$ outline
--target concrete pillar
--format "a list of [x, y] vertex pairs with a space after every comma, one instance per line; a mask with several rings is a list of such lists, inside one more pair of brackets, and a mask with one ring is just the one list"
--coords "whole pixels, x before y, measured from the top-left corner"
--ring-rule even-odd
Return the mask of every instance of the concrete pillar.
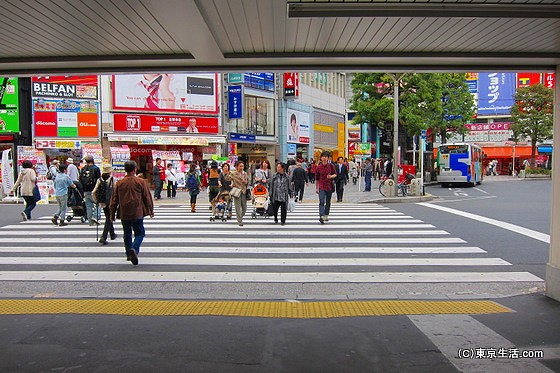
[[[560, 142], [560, 84], [555, 81], [554, 96], [554, 118], [552, 166], [553, 167], [552, 180], [552, 198], [551, 221], [550, 237], [549, 258], [546, 269], [546, 295], [560, 302], [560, 232], [557, 230], [560, 225], [560, 171]], [[556, 66], [555, 71], [556, 77], [560, 77], [560, 66]]]

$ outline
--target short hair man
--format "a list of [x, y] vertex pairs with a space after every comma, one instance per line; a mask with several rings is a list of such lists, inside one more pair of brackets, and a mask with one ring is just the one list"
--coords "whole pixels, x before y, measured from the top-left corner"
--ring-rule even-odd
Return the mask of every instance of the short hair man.
[[[151, 194], [146, 184], [142, 179], [135, 177], [137, 166], [135, 161], [127, 161], [124, 165], [126, 176], [115, 184], [110, 204], [110, 212], [111, 220], [114, 222], [116, 218], [120, 218], [123, 228], [123, 238], [127, 260], [132, 262], [133, 266], [138, 264], [138, 256], [141, 244], [145, 235], [143, 220], [145, 216], [154, 217], [153, 202]], [[134, 240], [131, 238], [134, 231]]]
[[330, 211], [331, 201], [333, 190], [333, 179], [335, 179], [337, 175], [335, 167], [332, 163], [329, 163], [330, 152], [324, 151], [321, 155], [320, 162], [317, 166], [315, 174], [316, 187], [316, 191], [319, 196], [319, 220], [321, 224], [328, 220]]

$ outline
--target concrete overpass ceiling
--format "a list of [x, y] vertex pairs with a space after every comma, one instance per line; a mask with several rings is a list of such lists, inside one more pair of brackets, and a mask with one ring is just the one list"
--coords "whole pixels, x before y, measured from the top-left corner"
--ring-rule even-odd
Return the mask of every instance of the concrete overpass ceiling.
[[451, 71], [484, 70], [551, 70], [560, 63], [560, 0], [483, 0], [475, 2], [468, 0], [369, 1], [207, 0], [3, 0], [0, 4], [0, 75], [13, 75], [63, 72], [74, 73], [99, 72], [159, 71], [308, 70]]

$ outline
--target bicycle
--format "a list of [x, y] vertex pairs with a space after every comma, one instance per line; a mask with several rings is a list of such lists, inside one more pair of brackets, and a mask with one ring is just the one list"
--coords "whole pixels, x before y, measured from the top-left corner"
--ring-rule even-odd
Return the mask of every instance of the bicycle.
[[[415, 178], [414, 174], [408, 173], [407, 173], [405, 178], [397, 185], [397, 196], [400, 197], [404, 197], [408, 196], [408, 191], [410, 187], [411, 180]], [[380, 179], [379, 191], [382, 196], [386, 196], [386, 186], [385, 184], [386, 180], [393, 180], [389, 177], [385, 176]]]

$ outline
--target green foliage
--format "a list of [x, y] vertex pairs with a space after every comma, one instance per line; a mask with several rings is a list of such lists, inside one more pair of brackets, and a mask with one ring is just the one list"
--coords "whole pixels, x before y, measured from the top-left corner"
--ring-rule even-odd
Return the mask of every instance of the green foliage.
[[[468, 129], [463, 125], [473, 117], [473, 99], [464, 80], [464, 74], [437, 73], [423, 74], [407, 74], [402, 77], [399, 89], [399, 124], [404, 126], [409, 135], [419, 135], [422, 129], [431, 129], [445, 138], [447, 131], [465, 133]], [[371, 123], [377, 125], [393, 122], [393, 78], [387, 74], [379, 73], [359, 73], [354, 75], [352, 82], [353, 95], [350, 108], [356, 111], [354, 123]], [[445, 119], [446, 114], [462, 117], [449, 120]]]
[[525, 170], [526, 175], [551, 175], [551, 170], [540, 167], [526, 167]]
[[532, 147], [531, 159], [534, 164], [537, 143], [552, 138], [553, 126], [553, 91], [541, 84], [536, 84], [528, 87], [518, 88], [514, 97], [515, 103], [511, 109], [512, 130], [515, 138], [530, 138]]

